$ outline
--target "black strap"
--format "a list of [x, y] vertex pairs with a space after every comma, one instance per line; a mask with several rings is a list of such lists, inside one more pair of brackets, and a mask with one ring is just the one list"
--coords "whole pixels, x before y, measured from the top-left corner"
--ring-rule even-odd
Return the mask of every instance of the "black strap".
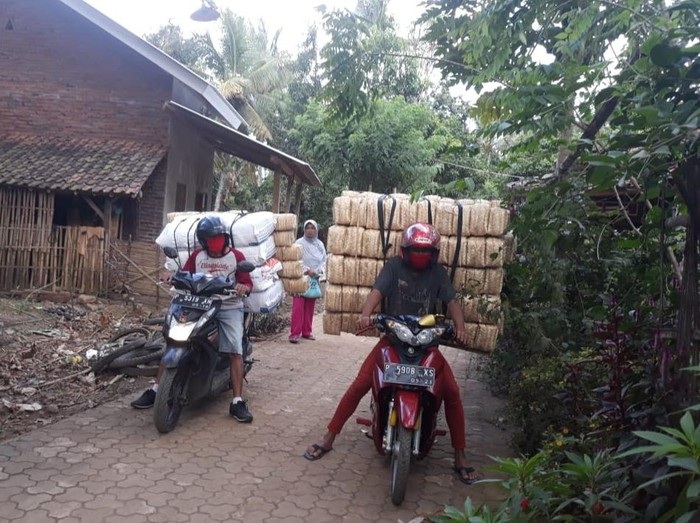
[[[384, 194], [380, 196], [377, 200], [378, 217], [380, 238], [382, 246], [383, 261], [385, 262], [388, 253], [392, 246], [390, 242], [390, 236], [397, 203], [396, 200], [393, 196]], [[385, 227], [384, 216], [384, 201], [389, 198], [392, 200], [392, 205], [388, 222]]]
[[[390, 242], [390, 235], [396, 208], [396, 201], [394, 197], [390, 195], [381, 195], [377, 200], [377, 206], [379, 230], [382, 248], [383, 263], [386, 263], [387, 254], [393, 245]], [[384, 202], [387, 198], [391, 198], [392, 202], [388, 223], [385, 227], [384, 216]], [[388, 305], [388, 301], [387, 297], [383, 297], [380, 304], [380, 310], [383, 314], [387, 309]]]
[[464, 220], [463, 211], [463, 207], [459, 201], [455, 200], [456, 205], [458, 210], [456, 246], [449, 274], [451, 282], [454, 283], [454, 277], [458, 263], [460, 258], [461, 244], [462, 240], [463, 218]]
[[233, 219], [230, 226], [229, 227], [229, 236], [231, 244], [230, 246], [232, 249], [235, 248], [234, 244], [233, 235], [232, 233], [234, 224], [240, 219], [247, 214], [248, 214], [247, 211], [242, 211]]
[[431, 200], [426, 197], [422, 197], [419, 201], [426, 201], [428, 205], [428, 224], [433, 225], [432, 204]]

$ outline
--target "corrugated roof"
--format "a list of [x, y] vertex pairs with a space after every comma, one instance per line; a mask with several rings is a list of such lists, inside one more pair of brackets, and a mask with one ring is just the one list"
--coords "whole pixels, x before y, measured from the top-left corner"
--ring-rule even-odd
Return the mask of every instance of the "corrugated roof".
[[167, 148], [162, 145], [113, 140], [75, 139], [35, 136], [13, 133], [0, 136], [0, 185], [60, 191], [137, 196], [146, 180], [166, 154]]

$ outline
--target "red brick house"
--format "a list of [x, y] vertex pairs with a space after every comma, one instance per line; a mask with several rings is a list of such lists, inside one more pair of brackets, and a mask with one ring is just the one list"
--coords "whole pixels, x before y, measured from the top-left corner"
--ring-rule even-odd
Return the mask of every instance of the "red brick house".
[[[163, 226], [168, 211], [207, 210], [211, 205], [214, 151], [224, 151], [275, 170], [277, 183], [281, 174], [298, 185], [321, 183], [308, 164], [256, 141], [235, 130], [246, 127], [242, 118], [214, 87], [182, 65], [80, 0], [0, 0], [0, 289], [77, 286], [85, 292], [106, 290], [110, 282], [100, 269], [105, 266], [107, 247], [119, 240], [152, 242]], [[68, 278], [89, 265], [90, 275]], [[273, 209], [279, 211], [279, 193]]]

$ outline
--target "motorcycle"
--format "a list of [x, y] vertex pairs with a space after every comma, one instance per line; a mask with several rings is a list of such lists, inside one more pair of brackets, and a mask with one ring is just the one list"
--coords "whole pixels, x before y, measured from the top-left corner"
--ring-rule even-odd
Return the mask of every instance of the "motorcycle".
[[441, 353], [437, 350], [438, 341], [452, 338], [455, 329], [440, 315], [415, 316], [378, 314], [373, 316], [371, 325], [357, 334], [374, 327], [383, 334], [380, 361], [374, 367], [371, 406], [372, 419], [358, 418], [357, 422], [371, 427], [371, 436], [379, 454], [390, 457], [391, 497], [393, 505], [400, 505], [405, 497], [411, 458], [422, 459], [429, 453], [437, 437], [447, 432], [437, 429], [437, 418], [443, 399], [441, 372], [446, 363]]
[[[164, 254], [178, 263], [178, 269], [169, 282], [179, 293], [172, 298], [163, 326], [163, 335], [166, 341], [166, 349], [162, 361], [165, 368], [160, 380], [154, 406], [154, 423], [159, 433], [167, 433], [174, 429], [185, 405], [217, 395], [231, 387], [229, 355], [218, 351], [218, 327], [217, 316], [222, 304], [222, 296], [235, 294], [235, 282], [226, 277], [181, 271], [176, 248], [164, 247]], [[254, 362], [249, 336], [253, 315], [245, 312], [243, 342], [244, 376], [250, 371]], [[251, 272], [256, 268], [250, 261], [238, 262], [237, 270]]]

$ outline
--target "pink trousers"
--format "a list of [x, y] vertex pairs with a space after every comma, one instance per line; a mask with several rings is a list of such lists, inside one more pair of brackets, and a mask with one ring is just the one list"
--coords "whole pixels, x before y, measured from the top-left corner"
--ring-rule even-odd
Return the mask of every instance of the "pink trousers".
[[312, 325], [316, 298], [305, 298], [301, 296], [294, 296], [292, 301], [291, 324], [290, 338], [307, 337], [312, 336]]

